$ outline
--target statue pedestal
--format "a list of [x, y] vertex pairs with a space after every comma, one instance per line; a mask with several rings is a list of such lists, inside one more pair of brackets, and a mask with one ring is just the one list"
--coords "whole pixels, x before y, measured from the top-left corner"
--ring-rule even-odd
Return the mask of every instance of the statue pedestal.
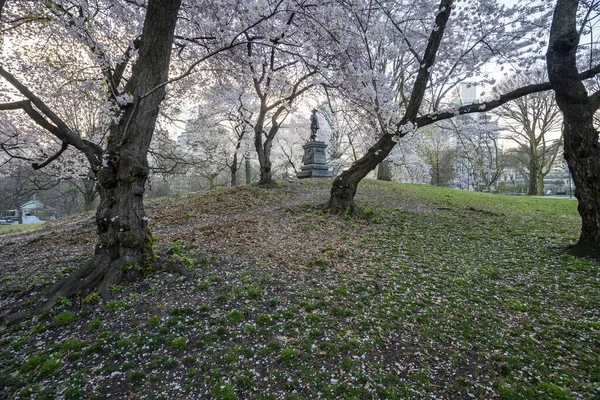
[[304, 153], [301, 170], [297, 174], [297, 178], [326, 177], [333, 177], [333, 172], [328, 170], [328, 167], [326, 161], [326, 154], [325, 150], [327, 146], [323, 141], [310, 141], [303, 145]]

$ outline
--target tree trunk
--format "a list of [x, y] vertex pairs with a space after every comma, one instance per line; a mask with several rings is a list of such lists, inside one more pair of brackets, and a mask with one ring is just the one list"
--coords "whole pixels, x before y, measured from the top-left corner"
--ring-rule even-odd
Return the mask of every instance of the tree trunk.
[[258, 158], [260, 170], [260, 179], [258, 184], [262, 186], [269, 186], [273, 184], [272, 178], [271, 167], [272, 166], [270, 158], [270, 146], [266, 145], [270, 142], [268, 141], [263, 142], [263, 135], [264, 119], [266, 115], [266, 110], [260, 113], [254, 128], [255, 132], [255, 147]]
[[351, 165], [351, 167], [335, 178], [330, 192], [330, 197], [326, 208], [329, 212], [338, 213], [353, 213], [355, 209], [354, 198], [359, 182], [382, 161], [385, 159], [396, 143], [391, 136], [386, 134], [362, 157]]
[[231, 179], [230, 184], [231, 182], [231, 187], [233, 187], [237, 186], [237, 172], [239, 168], [238, 163], [237, 150], [236, 148], [236, 153], [234, 153], [232, 164], [230, 167]]
[[579, 36], [576, 25], [578, 0], [558, 0], [554, 12], [547, 55], [547, 65], [550, 82], [555, 92], [557, 103], [563, 114], [564, 128], [564, 154], [575, 185], [575, 196], [578, 201], [578, 210], [582, 220], [582, 227], [579, 242], [568, 250], [568, 253], [578, 256], [588, 256], [600, 259], [600, 147], [598, 133], [593, 126], [593, 115], [597, 108], [591, 100], [583, 84], [579, 78], [576, 63], [576, 53], [579, 42]]
[[237, 186], [237, 171], [235, 168], [231, 167], [230, 169], [231, 175], [231, 182], [230, 180], [231, 187], [233, 187]]
[[252, 180], [251, 175], [252, 177], [251, 164], [250, 158], [247, 154], [245, 157], [245, 175], [246, 185], [250, 185]]
[[392, 180], [391, 175], [391, 173], [389, 161], [385, 160], [384, 160], [379, 164], [377, 174], [377, 180], [391, 181]]
[[41, 304], [31, 311], [22, 311], [2, 316], [5, 321], [12, 322], [49, 309], [56, 303], [59, 297], [70, 297], [81, 291], [93, 290], [97, 286], [103, 298], [111, 298], [109, 287], [121, 281], [125, 274], [135, 278], [150, 271], [154, 257], [152, 239], [143, 207], [143, 194], [149, 171], [147, 155], [160, 105], [165, 95], [165, 87], [161, 86], [167, 79], [174, 30], [181, 0], [149, 0], [138, 60], [132, 70], [132, 75], [125, 89], [135, 100], [126, 107], [121, 123], [112, 126], [110, 138], [103, 156], [104, 166], [98, 172], [98, 186], [101, 201], [96, 214], [96, 220], [99, 237], [94, 256], [90, 261], [63, 280], [58, 281], [45, 292]]
[[529, 172], [528, 187], [527, 195], [533, 196], [537, 195], [537, 185], [538, 187], [537, 179], [538, 175], [537, 160], [533, 155], [534, 154], [530, 152], [529, 168]]
[[544, 194], [544, 176], [540, 171], [537, 176], [537, 195], [539, 196], [543, 196]]
[[98, 192], [96, 186], [96, 180], [92, 177], [83, 180], [84, 190], [84, 207], [85, 211], [90, 211], [94, 209], [94, 205]]
[[17, 218], [18, 224], [23, 224], [23, 211], [18, 203], [15, 208], [17, 214]]

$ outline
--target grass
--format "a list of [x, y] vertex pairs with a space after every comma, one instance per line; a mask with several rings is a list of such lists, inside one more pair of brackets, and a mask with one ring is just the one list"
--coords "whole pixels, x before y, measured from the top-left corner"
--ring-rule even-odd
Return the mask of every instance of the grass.
[[[261, 231], [261, 240], [274, 242], [271, 257], [251, 259], [240, 244], [232, 258], [214, 257], [196, 269], [196, 279], [187, 282], [165, 273], [140, 283], [122, 288], [111, 303], [82, 307], [76, 301], [21, 325], [0, 328], [0, 387], [6, 387], [10, 398], [44, 397], [89, 398], [110, 392], [115, 399], [133, 394], [142, 398], [291, 399], [380, 399], [466, 398], [491, 399], [599, 399], [600, 393], [600, 262], [563, 256], [562, 248], [577, 239], [579, 224], [575, 201], [491, 195], [418, 185], [366, 182], [361, 189], [370, 202], [362, 204], [375, 215], [360, 219], [326, 218], [307, 207], [284, 210], [286, 216], [303, 235], [316, 235], [325, 245], [293, 265], [277, 239], [282, 228]], [[345, 248], [327, 243], [335, 234]], [[302, 183], [294, 190], [309, 190], [311, 183]]]
[[34, 223], [32, 224], [18, 224], [4, 225], [0, 225], [0, 235], [7, 233], [22, 231], [29, 231], [39, 229], [43, 227], [43, 223]]

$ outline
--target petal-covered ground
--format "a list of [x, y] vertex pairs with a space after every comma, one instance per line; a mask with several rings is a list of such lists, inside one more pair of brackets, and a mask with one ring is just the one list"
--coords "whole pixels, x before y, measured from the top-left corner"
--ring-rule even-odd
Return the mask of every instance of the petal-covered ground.
[[[325, 215], [319, 207], [327, 198], [331, 180], [308, 180], [282, 184], [277, 190], [246, 187], [164, 198], [148, 204], [148, 212], [160, 255], [175, 258], [194, 272], [193, 280], [162, 272], [132, 285], [114, 287], [115, 300], [102, 304], [94, 294], [62, 301], [54, 310], [22, 324], [0, 328], [0, 398], [91, 399], [95, 398], [234, 399], [350, 399], [496, 398], [513, 399], [592, 399], [600, 396], [600, 262], [563, 256], [562, 249], [577, 238], [579, 225], [575, 200], [511, 197], [413, 185], [366, 182], [359, 188], [360, 218]], [[0, 304], [4, 309], [17, 300], [26, 300], [52, 281], [69, 273], [91, 254], [95, 238], [92, 214], [62, 219], [35, 230], [0, 235]]]

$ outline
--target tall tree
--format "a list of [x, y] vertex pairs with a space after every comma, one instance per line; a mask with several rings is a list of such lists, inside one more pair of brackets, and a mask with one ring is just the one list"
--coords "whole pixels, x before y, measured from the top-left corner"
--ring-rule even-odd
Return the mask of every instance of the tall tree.
[[[373, 147], [347, 170], [337, 177], [334, 181], [327, 207], [331, 212], [352, 212], [354, 208], [354, 197], [359, 182], [382, 161], [386, 158], [396, 144], [397, 140], [395, 136], [399, 135], [403, 136], [412, 130], [413, 122], [417, 116], [422, 103], [436, 58], [453, 5], [453, 0], [442, 0], [438, 6], [434, 23], [435, 29], [432, 29], [422, 55], [418, 55], [411, 44], [407, 46], [415, 53], [415, 57], [420, 61], [418, 71], [414, 80], [413, 89], [406, 103], [406, 107], [400, 120], [394, 124], [398, 127], [396, 133], [389, 121], [397, 120], [397, 116], [403, 111], [389, 107], [394, 105], [388, 100], [388, 108], [383, 103], [382, 92], [387, 88], [379, 83], [385, 76], [385, 70], [376, 75], [374, 65], [371, 61], [373, 54], [380, 52], [379, 46], [373, 49], [367, 40], [366, 52], [368, 56], [367, 71], [371, 71], [374, 75], [363, 91], [365, 97], [374, 101], [374, 110], [382, 132], [381, 137]], [[370, 20], [359, 23], [363, 35], [378, 18], [373, 15]], [[386, 90], [389, 94], [389, 85]]]
[[[487, 61], [512, 56], [522, 60], [523, 51], [534, 44], [527, 33], [545, 20], [532, 21], [539, 15], [544, 16], [544, 7], [516, 6], [508, 9], [495, 2], [472, 1], [455, 5], [453, 1], [440, 1], [434, 11], [431, 2], [410, 3], [378, 1], [376, 7], [369, 8], [367, 4], [362, 4], [362, 9], [369, 9], [368, 13], [355, 11], [360, 22], [355, 35], [363, 40], [355, 40], [343, 73], [349, 73], [352, 79], [346, 78], [344, 82], [355, 83], [355, 101], [375, 116], [381, 136], [365, 155], [334, 180], [327, 208], [333, 212], [351, 211], [354, 207], [353, 201], [359, 181], [387, 157], [399, 139], [423, 126], [467, 112], [476, 112], [498, 103], [488, 102], [484, 105], [460, 107], [448, 112], [440, 110], [441, 99], [459, 82], [471, 76]], [[383, 51], [399, 53], [396, 57], [382, 57], [394, 61], [383, 68], [378, 62], [373, 69], [371, 60]], [[386, 41], [377, 39], [386, 35], [390, 38]], [[515, 94], [500, 98], [504, 102]], [[364, 15], [369, 17], [371, 22], [359, 17]], [[453, 29], [445, 29], [450, 22]], [[457, 15], [450, 19], [452, 13]]]
[[[115, 99], [122, 104], [122, 115], [115, 119], [110, 129], [110, 136], [105, 149], [81, 137], [75, 132], [37, 96], [18, 79], [1, 66], [0, 75], [20, 92], [25, 100], [1, 104], [0, 111], [22, 110], [36, 123], [60, 139], [64, 147], [73, 146], [85, 155], [92, 169], [98, 175], [100, 202], [96, 216], [99, 238], [93, 258], [65, 279], [59, 281], [47, 290], [33, 312], [40, 312], [54, 305], [60, 296], [69, 297], [82, 290], [90, 290], [99, 285], [99, 291], [105, 297], [110, 297], [109, 287], [122, 279], [125, 273], [138, 276], [150, 269], [154, 257], [152, 239], [142, 201], [149, 170], [147, 155], [160, 105], [164, 97], [175, 27], [181, 0], [150, 0], [147, 5], [137, 60], [133, 66], [127, 83], [120, 87], [122, 77], [129, 60], [129, 51], [123, 59], [128, 61], [120, 64], [114, 70], [107, 64], [102, 65], [106, 80]], [[95, 43], [83, 28], [92, 24], [81, 24], [80, 14], [75, 18], [69, 18], [69, 10], [57, 3], [47, 2], [50, 12], [62, 15], [67, 26], [76, 35], [80, 35], [91, 47]], [[21, 309], [3, 316], [9, 322], [25, 317], [28, 313]], [[86, 9], [79, 8], [83, 14]]]
[[[544, 177], [550, 172], [562, 143], [562, 138], [552, 138], [551, 134], [560, 135], [561, 118], [560, 110], [556, 104], [553, 92], [544, 92], [527, 95], [499, 107], [493, 112], [502, 119], [509, 133], [508, 137], [517, 147], [512, 153], [523, 165], [522, 171], [526, 173], [525, 177], [528, 184], [528, 195], [544, 195]], [[531, 84], [547, 82], [547, 71], [537, 68], [531, 71], [514, 75], [503, 81], [494, 88], [497, 93], [504, 93]]]
[[483, 182], [485, 191], [491, 191], [492, 186], [499, 180], [506, 166], [507, 159], [500, 144], [499, 127], [497, 121], [492, 121], [488, 114], [479, 114], [480, 118], [475, 118], [472, 116], [462, 116], [457, 119], [448, 121], [456, 135], [457, 141], [458, 155], [463, 161], [461, 165], [466, 168], [467, 174], [470, 174], [467, 178], [473, 177], [477, 182]]
[[589, 21], [590, 17], [597, 18], [598, 1], [591, 1], [586, 11], [585, 4], [576, 0], [558, 0], [554, 12], [546, 58], [549, 79], [556, 96], [557, 103], [563, 113], [564, 143], [564, 154], [575, 185], [575, 196], [578, 201], [578, 210], [582, 220], [582, 227], [579, 242], [568, 251], [572, 254], [600, 258], [600, 145], [598, 132], [594, 126], [594, 114], [600, 107], [600, 91], [588, 95], [577, 67], [577, 53], [583, 29], [577, 29], [578, 17], [578, 7], [581, 6], [585, 15], [582, 27]]
[[456, 155], [456, 149], [452, 141], [450, 136], [435, 129], [430, 129], [422, 134], [419, 138], [417, 146], [417, 152], [425, 164], [429, 166], [430, 176], [430, 184], [436, 186], [448, 186], [454, 177], [454, 162]]

